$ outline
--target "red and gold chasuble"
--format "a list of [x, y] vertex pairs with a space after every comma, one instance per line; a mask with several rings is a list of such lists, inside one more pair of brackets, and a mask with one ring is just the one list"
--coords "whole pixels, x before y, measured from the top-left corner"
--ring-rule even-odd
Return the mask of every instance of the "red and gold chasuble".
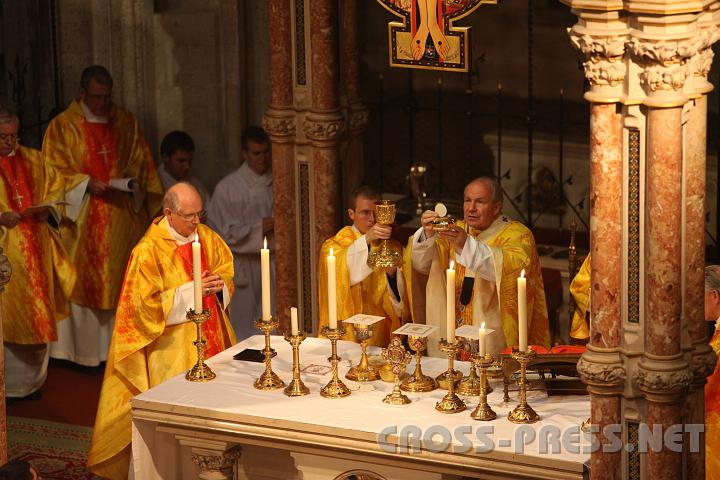
[[[708, 378], [704, 393], [705, 413], [705, 443], [706, 465], [706, 479], [711, 480], [720, 480], [720, 361], [716, 365], [714, 373]], [[720, 329], [716, 329], [710, 343], [720, 358]]]
[[[0, 234], [0, 244], [11, 263], [14, 271], [13, 278], [1, 299], [3, 310], [3, 332], [5, 341], [23, 344], [41, 344], [56, 340], [56, 321], [67, 316], [66, 300], [75, 281], [75, 272], [55, 233], [45, 220], [40, 220], [31, 215], [27, 215], [13, 228], [3, 228]], [[29, 207], [63, 198], [65, 185], [62, 178], [52, 169], [47, 166], [39, 151], [19, 146], [14, 156], [0, 157], [0, 176], [3, 181], [0, 187], [0, 211], [13, 211], [21, 214]]]
[[[191, 244], [180, 248], [170, 233], [166, 219], [163, 217], [155, 220], [132, 252], [126, 271], [118, 306], [88, 462], [90, 469], [98, 475], [112, 479], [122, 479], [127, 477], [131, 437], [131, 416], [130, 401], [136, 395], [192, 367], [197, 359], [197, 351], [193, 343], [196, 338], [196, 326], [192, 321], [168, 326], [167, 319], [173, 308], [177, 289], [191, 280]], [[202, 249], [203, 268], [221, 276], [231, 293], [233, 288], [233, 257], [228, 247], [217, 234], [204, 225], [199, 225], [198, 232]], [[204, 296], [204, 308], [211, 310], [211, 318], [202, 326], [207, 346], [207, 357], [211, 356], [234, 344], [236, 340], [226, 312], [218, 302], [217, 295]]]
[[86, 121], [81, 105], [76, 100], [49, 124], [43, 143], [43, 151], [50, 162], [66, 176], [83, 173], [106, 183], [113, 178], [135, 178], [147, 194], [140, 211], [133, 211], [131, 194], [110, 189], [102, 196], [87, 195], [76, 222], [65, 221], [62, 226], [63, 240], [77, 267], [78, 278], [71, 300], [76, 304], [99, 309], [112, 309], [116, 307], [124, 271], [130, 251], [142, 235], [150, 221], [159, 210], [163, 190], [148, 146], [133, 115], [126, 110], [113, 106], [107, 123], [90, 123]]

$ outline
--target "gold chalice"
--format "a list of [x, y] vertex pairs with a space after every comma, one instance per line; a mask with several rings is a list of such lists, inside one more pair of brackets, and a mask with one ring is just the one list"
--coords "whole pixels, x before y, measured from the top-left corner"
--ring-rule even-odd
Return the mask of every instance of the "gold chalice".
[[410, 347], [415, 353], [415, 370], [412, 376], [406, 378], [402, 383], [400, 387], [402, 390], [412, 392], [426, 392], [431, 391], [437, 388], [435, 380], [431, 377], [423, 374], [421, 367], [421, 363], [422, 353], [427, 347], [428, 338], [411, 335], [408, 335], [408, 343]]
[[[388, 269], [401, 266], [402, 260], [402, 247], [393, 239], [375, 241], [371, 246], [371, 251], [368, 256], [367, 265], [373, 269]], [[394, 201], [388, 200], [379, 200], [375, 206], [375, 217], [377, 222], [384, 225], [390, 225], [395, 221], [396, 206]]]

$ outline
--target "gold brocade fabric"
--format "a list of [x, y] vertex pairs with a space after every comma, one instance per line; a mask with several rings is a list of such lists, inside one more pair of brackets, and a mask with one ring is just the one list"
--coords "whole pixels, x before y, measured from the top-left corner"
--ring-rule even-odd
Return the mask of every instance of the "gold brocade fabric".
[[[135, 396], [192, 367], [197, 359], [195, 323], [189, 322], [166, 326], [167, 317], [172, 308], [177, 288], [191, 280], [177, 246], [167, 227], [167, 220], [163, 218], [155, 220], [133, 251], [126, 272], [111, 342], [88, 461], [89, 468], [96, 474], [112, 479], [127, 479], [131, 437], [130, 400]], [[216, 233], [201, 224], [198, 228], [204, 259], [210, 271], [220, 275], [232, 294], [233, 284], [233, 257], [228, 247]], [[208, 345], [219, 343], [221, 351], [235, 343], [236, 339], [226, 313], [218, 301], [217, 308], [220, 318], [210, 320], [203, 325], [204, 332], [213, 331], [220, 332], [221, 339], [208, 339]], [[206, 323], [215, 320], [218, 324], [210, 326]], [[208, 356], [218, 352], [208, 352]]]
[[[138, 213], [133, 210], [129, 193], [111, 189], [103, 196], [86, 195], [76, 223], [64, 222], [61, 229], [63, 241], [76, 266], [78, 277], [71, 299], [74, 303], [97, 309], [114, 309], [117, 304], [123, 273], [130, 251], [146, 229], [150, 221], [159, 210], [163, 190], [148, 146], [133, 115], [125, 110], [112, 106], [107, 125], [87, 123], [79, 102], [75, 101], [49, 124], [43, 143], [43, 152], [48, 161], [66, 175], [81, 173], [89, 175], [105, 182], [112, 178], [135, 178], [147, 193], [144, 203]], [[105, 132], [101, 138], [97, 138], [99, 131]]]
[[[44, 220], [39, 220], [28, 214], [13, 228], [0, 228], [0, 245], [13, 267], [12, 281], [8, 284], [0, 298], [3, 313], [2, 322], [4, 341], [22, 344], [42, 344], [57, 340], [56, 322], [68, 316], [67, 296], [71, 293], [75, 280], [75, 270], [58, 237], [58, 233]], [[0, 184], [0, 212], [14, 211], [20, 213], [29, 207], [64, 199], [66, 185], [65, 179], [47, 165], [39, 151], [20, 146], [14, 156], [0, 157], [0, 170], [3, 180]]]
[[[707, 378], [704, 395], [705, 409], [705, 428], [706, 480], [720, 480], [720, 362], [718, 362], [712, 375]], [[716, 329], [710, 343], [716, 354], [720, 357], [720, 329]]]
[[[469, 232], [476, 238], [486, 243], [492, 252], [496, 279], [494, 283], [475, 277], [472, 300], [461, 312], [458, 300], [465, 271], [464, 267], [456, 263], [456, 312], [463, 323], [478, 326], [490, 315], [498, 314], [507, 346], [518, 345], [517, 279], [524, 268], [527, 281], [526, 293], [528, 328], [528, 344], [550, 348], [549, 325], [540, 263], [532, 233], [524, 225], [501, 216], [484, 232]], [[445, 273], [451, 260], [455, 260], [455, 253], [446, 240], [437, 237], [435, 241], [435, 252], [426, 290], [424, 323], [437, 324], [444, 337]], [[415, 315], [419, 313], [416, 304], [418, 300], [418, 275], [413, 273], [413, 285], [409, 290], [414, 292], [412, 310]], [[464, 227], [464, 222], [460, 221], [457, 226]], [[478, 315], [474, 309], [481, 309]]]
[[[336, 295], [338, 324], [353, 315], [360, 313], [385, 317], [385, 320], [379, 322], [374, 325], [372, 338], [368, 340], [368, 344], [386, 347], [390, 341], [391, 332], [400, 327], [402, 323], [400, 318], [395, 314], [388, 292], [387, 278], [384, 271], [376, 270], [360, 283], [350, 286], [347, 262], [347, 249], [362, 235], [349, 227], [344, 227], [333, 237], [325, 241], [321, 248], [319, 261], [318, 282], [319, 331], [328, 324], [327, 297], [327, 259], [331, 246], [336, 260]], [[352, 326], [345, 324], [346, 331], [343, 340], [356, 341]]]
[[588, 339], [590, 335], [589, 329], [586, 320], [586, 313], [588, 309], [590, 298], [590, 257], [589, 253], [570, 285], [569, 290], [575, 302], [575, 308], [570, 329], [570, 337], [576, 339]]

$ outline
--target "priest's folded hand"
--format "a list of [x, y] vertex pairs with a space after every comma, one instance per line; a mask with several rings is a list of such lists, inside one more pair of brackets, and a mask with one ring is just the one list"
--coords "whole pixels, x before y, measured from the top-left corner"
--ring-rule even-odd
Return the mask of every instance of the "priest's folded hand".
[[17, 225], [21, 218], [21, 215], [15, 212], [10, 211], [8, 212], [3, 212], [0, 216], [0, 226], [8, 228], [13, 228]]
[[224, 282], [220, 276], [212, 273], [207, 270], [203, 272], [201, 278], [203, 295], [206, 296], [217, 293], [222, 291], [224, 286]]

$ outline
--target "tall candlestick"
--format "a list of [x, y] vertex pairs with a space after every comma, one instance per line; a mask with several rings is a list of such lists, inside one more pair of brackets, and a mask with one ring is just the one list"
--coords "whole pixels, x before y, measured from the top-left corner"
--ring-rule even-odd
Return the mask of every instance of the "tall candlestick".
[[518, 323], [519, 345], [519, 350], [523, 352], [527, 350], [527, 310], [526, 287], [526, 278], [522, 269], [521, 276], [517, 278], [518, 302]]
[[261, 251], [261, 276], [262, 298], [262, 320], [267, 321], [271, 319], [270, 306], [270, 269], [269, 250], [267, 247], [267, 239], [264, 237], [264, 245]]
[[486, 353], [486, 339], [485, 322], [483, 322], [479, 330], [479, 348], [478, 352], [480, 356], [484, 356]]
[[455, 317], [455, 278], [454, 263], [452, 260], [449, 267], [446, 271], [447, 293], [446, 308], [447, 330], [447, 339], [448, 343], [454, 343], [455, 341], [456, 315]]
[[328, 325], [330, 329], [337, 329], [337, 315], [336, 292], [336, 267], [335, 258], [331, 247], [327, 260], [328, 294]]
[[291, 335], [293, 336], [297, 336], [299, 330], [298, 326], [297, 309], [296, 307], [292, 307], [290, 308], [291, 330]]
[[199, 242], [199, 236], [197, 233], [195, 239], [192, 243], [193, 271], [194, 301], [193, 309], [196, 313], [200, 313], [203, 309], [202, 302], [202, 282], [201, 278], [202, 274], [201, 259], [201, 246]]

